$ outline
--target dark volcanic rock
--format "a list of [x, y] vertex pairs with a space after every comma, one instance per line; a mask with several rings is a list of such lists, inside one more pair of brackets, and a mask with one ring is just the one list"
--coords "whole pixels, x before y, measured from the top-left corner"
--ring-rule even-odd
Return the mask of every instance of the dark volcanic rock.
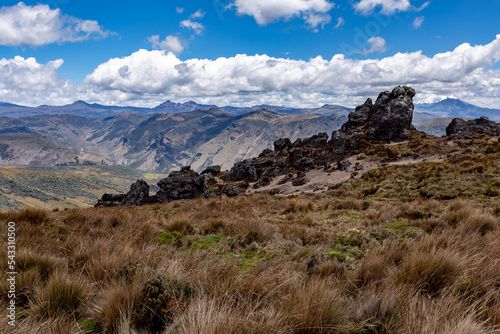
[[311, 148], [316, 147], [325, 147], [327, 143], [328, 139], [328, 135], [324, 132], [302, 140], [301, 145]]
[[210, 166], [206, 168], [206, 169], [201, 172], [201, 175], [205, 174], [209, 174], [213, 177], [217, 176], [220, 172], [221, 170], [221, 166], [219, 165], [213, 165], [215, 166]]
[[124, 199], [125, 195], [126, 194], [117, 194], [105, 193], [102, 197], [101, 201], [112, 202], [120, 202]]
[[234, 197], [238, 195], [246, 192], [246, 190], [242, 188], [238, 187], [232, 187], [228, 189], [227, 194], [228, 197]]
[[332, 150], [336, 156], [341, 157], [352, 153], [358, 142], [362, 139], [372, 142], [384, 142], [408, 140], [410, 136], [412, 128], [411, 124], [412, 120], [414, 107], [412, 99], [415, 95], [415, 90], [407, 86], [402, 87], [398, 86], [391, 92], [388, 91], [380, 93], [374, 105], [370, 98], [362, 105], [358, 106], [355, 111], [349, 114], [349, 119], [346, 123], [342, 125], [341, 129], [333, 132], [331, 142]]
[[143, 205], [150, 202], [149, 191], [149, 185], [143, 180], [139, 180], [132, 184], [129, 191], [125, 194], [121, 194], [117, 195], [113, 194], [105, 193], [95, 206], [95, 207], [106, 206], [116, 206], [120, 205], [127, 206]]
[[168, 177], [163, 179], [158, 182], [159, 191], [153, 196], [149, 196], [149, 186], [144, 180], [139, 180], [131, 186], [130, 191], [125, 194], [116, 195], [112, 194], [104, 194], [95, 206], [142, 205], [152, 203], [162, 203], [177, 200], [193, 199], [201, 196], [210, 197], [210, 191], [207, 183], [220, 168], [219, 166], [214, 166], [207, 168], [207, 172], [201, 175], [194, 172], [189, 166], [181, 169], [181, 171], [174, 171], [170, 173]]
[[125, 195], [122, 201], [122, 205], [143, 205], [148, 203], [149, 199], [149, 185], [143, 180], [139, 180], [131, 185], [129, 192]]
[[273, 150], [269, 149], [264, 149], [260, 155], [258, 156], [261, 157], [273, 157], [275, 153]]
[[158, 185], [160, 189], [154, 197], [153, 195], [153, 201], [158, 202], [168, 202], [176, 200], [193, 199], [201, 196], [202, 193], [208, 189], [206, 181], [211, 178], [208, 173], [200, 176], [188, 166], [183, 168], [178, 172], [174, 172], [170, 173], [169, 177], [163, 179], [158, 182]]
[[342, 160], [337, 163], [337, 169], [341, 171], [345, 171], [346, 170], [351, 166], [351, 162], [348, 160]]
[[489, 136], [500, 136], [500, 124], [490, 120], [484, 116], [480, 118], [466, 121], [458, 118], [454, 118], [451, 123], [447, 126], [446, 131], [447, 136], [450, 136], [458, 139], [476, 135], [477, 134], [485, 134]]
[[289, 138], [281, 138], [277, 140], [276, 140], [273, 145], [274, 145], [274, 149], [277, 153], [278, 152], [290, 146], [291, 146], [291, 142]]
[[254, 160], [246, 160], [236, 163], [230, 171], [221, 177], [225, 181], [241, 181], [256, 182], [267, 168], [274, 164], [275, 160], [272, 158], [267, 157]]

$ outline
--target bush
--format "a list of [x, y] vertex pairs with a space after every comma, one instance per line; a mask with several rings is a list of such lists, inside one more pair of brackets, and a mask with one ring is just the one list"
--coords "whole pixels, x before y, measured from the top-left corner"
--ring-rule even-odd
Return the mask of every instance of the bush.
[[174, 320], [174, 318], [185, 310], [193, 293], [191, 286], [176, 279], [167, 278], [160, 275], [147, 281], [144, 286], [139, 297], [134, 306], [133, 315], [133, 321], [136, 326], [147, 329], [154, 332], [159, 332], [163, 328]]

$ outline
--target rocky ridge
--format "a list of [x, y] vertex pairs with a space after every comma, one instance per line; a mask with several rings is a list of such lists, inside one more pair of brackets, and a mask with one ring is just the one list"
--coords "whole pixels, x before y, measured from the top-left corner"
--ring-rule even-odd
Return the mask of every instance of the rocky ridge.
[[449, 136], [455, 139], [461, 139], [479, 134], [484, 134], [490, 136], [500, 136], [500, 124], [490, 120], [485, 116], [479, 117], [481, 118], [470, 120], [465, 120], [458, 118], [454, 118], [451, 123], [447, 126], [446, 131], [447, 136]]
[[[277, 185], [281, 185], [290, 182], [294, 186], [300, 186], [307, 183], [307, 173], [313, 170], [323, 170], [324, 172], [345, 171], [350, 168], [352, 163], [347, 158], [371, 148], [375, 149], [383, 144], [407, 141], [415, 130], [412, 125], [414, 88], [398, 86], [392, 90], [380, 93], [375, 103], [370, 99], [350, 113], [347, 121], [340, 129], [332, 132], [331, 141], [325, 132], [303, 139], [298, 139], [293, 142], [287, 138], [281, 138], [275, 141], [272, 149], [266, 149], [256, 158], [244, 160], [237, 163], [226, 173], [220, 173], [220, 166], [212, 166], [199, 174], [187, 167], [178, 172], [172, 172], [169, 176], [158, 183], [160, 190], [156, 195], [150, 197], [146, 191], [145, 182], [140, 180], [133, 184], [128, 194], [119, 195], [105, 194], [96, 206], [121, 205], [138, 205], [150, 203], [159, 203], [203, 197], [234, 196], [246, 192], [251, 183], [253, 189], [269, 186], [276, 177], [283, 176]], [[450, 133], [483, 133], [494, 135], [499, 132], [486, 119], [482, 119], [466, 122], [461, 120], [450, 123]], [[269, 190], [271, 194], [278, 194], [278, 188]], [[390, 158], [392, 152], [386, 149]]]

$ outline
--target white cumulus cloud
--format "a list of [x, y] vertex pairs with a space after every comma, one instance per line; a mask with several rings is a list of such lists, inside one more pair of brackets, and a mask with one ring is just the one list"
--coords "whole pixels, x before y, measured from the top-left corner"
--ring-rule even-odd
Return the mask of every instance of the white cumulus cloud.
[[204, 17], [206, 13], [200, 9], [198, 10], [194, 13], [189, 16], [190, 19], [200, 19]]
[[388, 15], [392, 14], [396, 12], [401, 12], [413, 10], [414, 11], [420, 11], [426, 8], [431, 2], [427, 2], [418, 8], [413, 6], [409, 0], [362, 0], [354, 4], [354, 8], [359, 12], [365, 15], [371, 14], [377, 7], [381, 7], [381, 12]]
[[15, 46], [28, 45], [34, 47], [55, 43], [68, 42], [74, 42], [86, 40], [94, 38], [105, 38], [111, 33], [105, 30], [99, 25], [97, 21], [89, 20], [84, 20], [71, 16], [62, 14], [60, 9], [52, 9], [47, 5], [42, 5], [28, 6], [21, 2], [13, 6], [5, 6], [0, 8], [0, 45]]
[[310, 26], [314, 28], [321, 24], [325, 24], [331, 20], [330, 16], [326, 14], [333, 8], [334, 4], [326, 0], [254, 0], [250, 1], [244, 0], [235, 0], [232, 6], [236, 8], [236, 12], [240, 15], [248, 15], [253, 17], [259, 25], [265, 25], [281, 19], [287, 20], [296, 17], [302, 17]]
[[[290, 105], [299, 104], [306, 105], [333, 102], [352, 105], [365, 98], [396, 85], [407, 84], [414, 86], [420, 94], [419, 98], [448, 94], [471, 99], [487, 95], [497, 97], [489, 101], [500, 101], [500, 71], [486, 68], [500, 61], [500, 34], [491, 44], [474, 46], [464, 43], [452, 51], [429, 57], [420, 52], [398, 53], [387, 58], [362, 60], [350, 59], [340, 54], [328, 60], [318, 57], [305, 61], [270, 57], [266, 55], [238, 55], [229, 58], [180, 60], [174, 54], [157, 51], [140, 50], [127, 57], [112, 59], [102, 64], [86, 77], [85, 84], [97, 91], [114, 92], [118, 94], [126, 94], [128, 99], [135, 100], [146, 97], [160, 100], [166, 97], [182, 99], [194, 99], [204, 102], [217, 103], [221, 102], [244, 103], [248, 100], [255, 102], [277, 103]], [[374, 38], [371, 48], [380, 51], [385, 49], [385, 42]], [[127, 76], [122, 76], [120, 70], [127, 67]]]
[[201, 34], [204, 29], [204, 27], [201, 23], [189, 20], [184, 20], [180, 22], [180, 27], [182, 27], [190, 29], [194, 31], [197, 35]]
[[369, 49], [364, 51], [364, 54], [368, 54], [376, 52], [383, 52], [387, 50], [386, 46], [386, 42], [384, 38], [380, 37], [370, 37], [372, 38], [368, 39], [368, 43], [371, 47]]
[[148, 38], [148, 40], [154, 49], [159, 49], [177, 54], [181, 53], [184, 49], [186, 43], [177, 36], [172, 35], [168, 35], [164, 40], [160, 40], [160, 35], [154, 35]]
[[106, 104], [154, 106], [167, 99], [178, 101], [194, 100], [200, 103], [224, 105], [243, 105], [268, 104], [309, 107], [332, 103], [354, 106], [363, 102], [368, 97], [375, 98], [380, 91], [392, 89], [396, 85], [410, 85], [417, 90], [416, 101], [435, 101], [451, 95], [482, 106], [500, 108], [500, 71], [491, 66], [500, 63], [500, 34], [491, 43], [483, 45], [461, 44], [453, 50], [431, 56], [424, 55], [421, 51], [406, 53], [399, 53], [379, 59], [354, 59], [338, 54], [329, 59], [318, 57], [307, 60], [298, 60], [272, 57], [265, 55], [238, 55], [226, 58], [181, 60], [173, 53], [160, 50], [140, 50], [126, 57], [112, 59], [100, 65], [86, 77], [83, 84], [74, 85], [62, 78], [59, 72], [63, 60], [56, 60], [42, 64], [31, 58], [25, 59], [21, 57], [0, 60], [0, 101], [31, 105], [38, 104], [59, 104], [70, 103], [78, 99]]
[[67, 103], [75, 97], [73, 88], [67, 81], [62, 78], [59, 72], [59, 68], [63, 63], [62, 59], [50, 61], [45, 64], [38, 63], [35, 58], [24, 58], [17, 55], [14, 59], [0, 59], [0, 101], [29, 105], [31, 106], [35, 105], [51, 103]]

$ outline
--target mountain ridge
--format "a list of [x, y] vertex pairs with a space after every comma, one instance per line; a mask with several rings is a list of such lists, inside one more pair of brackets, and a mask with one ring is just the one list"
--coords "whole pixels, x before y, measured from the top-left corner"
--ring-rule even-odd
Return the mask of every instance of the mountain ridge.
[[[297, 108], [262, 104], [249, 107], [221, 106], [201, 104], [191, 100], [181, 103], [168, 100], [152, 108], [125, 106], [111, 106], [94, 103], [92, 104], [79, 100], [67, 105], [59, 106], [41, 105], [37, 107], [28, 107], [0, 101], [0, 115], [10, 117], [26, 117], [44, 114], [58, 115], [68, 113], [95, 119], [99, 118], [108, 117], [122, 113], [133, 112], [143, 115], [151, 115], [157, 113], [177, 113], [194, 111], [200, 109], [207, 109], [214, 108], [235, 115], [241, 115], [263, 109], [286, 115], [303, 114], [328, 115], [347, 115], [355, 109], [335, 104], [325, 104], [316, 108]], [[447, 98], [435, 103], [429, 103], [415, 104], [415, 116], [418, 123], [438, 117], [476, 117], [486, 116], [492, 119], [500, 120], [500, 110], [480, 107], [455, 98]]]
[[[148, 171], [168, 172], [184, 165], [191, 165], [198, 170], [212, 164], [219, 164], [228, 169], [237, 161], [258, 154], [264, 149], [270, 147], [275, 140], [284, 136], [295, 138], [310, 136], [318, 131], [330, 131], [338, 127], [346, 120], [346, 116], [333, 115], [329, 116], [315, 115], [285, 115], [266, 110], [260, 110], [241, 115], [234, 115], [214, 108], [177, 113], [158, 113], [150, 115], [143, 115], [133, 112], [123, 113], [103, 118], [94, 119], [72, 114], [54, 115], [41, 115], [19, 118], [0, 117], [0, 133], [20, 134], [29, 132], [34, 143], [30, 143], [37, 151], [36, 165], [64, 164], [99, 164], [102, 160], [107, 164], [117, 164]], [[7, 155], [0, 158], [0, 165], [24, 164], [36, 164], [31, 159], [16, 156], [16, 161], [12, 161], [13, 157]], [[3, 141], [5, 151], [19, 148], [19, 144], [13, 139]], [[54, 146], [48, 151], [43, 149], [42, 142], [49, 142]]]

